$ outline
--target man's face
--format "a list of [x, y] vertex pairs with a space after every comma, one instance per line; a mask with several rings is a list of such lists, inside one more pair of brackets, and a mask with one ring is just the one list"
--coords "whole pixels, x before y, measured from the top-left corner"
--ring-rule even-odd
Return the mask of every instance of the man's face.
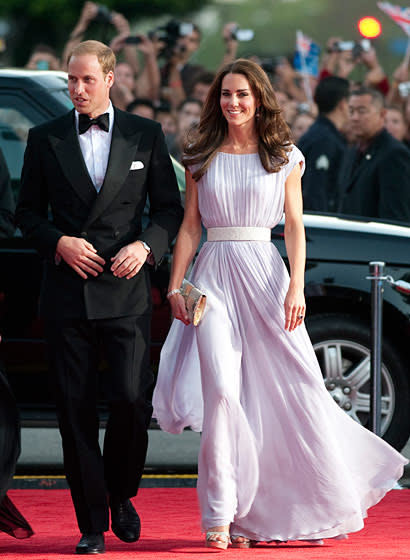
[[88, 54], [71, 57], [68, 67], [68, 87], [70, 96], [76, 110], [80, 113], [86, 114], [92, 118], [94, 118], [105, 112], [109, 104], [109, 93], [114, 81], [114, 77], [113, 72], [109, 72], [104, 76], [101, 66], [96, 55], [92, 54]]
[[407, 129], [405, 121], [402, 113], [400, 110], [391, 108], [386, 110], [385, 122], [385, 126], [388, 132], [395, 138], [400, 141], [404, 139]]
[[199, 104], [191, 102], [187, 102], [179, 112], [178, 115], [178, 128], [180, 132], [185, 133], [189, 128], [200, 120], [201, 108]]
[[135, 86], [135, 82], [133, 72], [131, 66], [128, 64], [123, 62], [116, 65], [114, 74], [115, 76], [115, 80], [117, 85], [123, 85], [129, 90], [133, 93]]
[[368, 142], [384, 128], [385, 109], [378, 104], [377, 101], [373, 101], [371, 95], [366, 94], [364, 95], [351, 95], [349, 102], [349, 124], [353, 137], [359, 142]]
[[207, 97], [209, 90], [211, 86], [210, 84], [206, 84], [201, 82], [198, 82], [194, 85], [193, 90], [191, 96], [195, 98], [195, 99], [199, 99], [202, 103], [204, 103]]
[[132, 109], [131, 113], [145, 118], [153, 120], [154, 118], [154, 109], [144, 104], [140, 104], [142, 105], [137, 105]]

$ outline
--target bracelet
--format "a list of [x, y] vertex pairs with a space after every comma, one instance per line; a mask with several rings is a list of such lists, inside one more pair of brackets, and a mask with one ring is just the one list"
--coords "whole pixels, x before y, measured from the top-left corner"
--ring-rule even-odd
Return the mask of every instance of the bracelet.
[[166, 299], [170, 299], [173, 295], [178, 294], [180, 294], [180, 289], [178, 288], [179, 289], [174, 289], [167, 293], [166, 297], [168, 298]]

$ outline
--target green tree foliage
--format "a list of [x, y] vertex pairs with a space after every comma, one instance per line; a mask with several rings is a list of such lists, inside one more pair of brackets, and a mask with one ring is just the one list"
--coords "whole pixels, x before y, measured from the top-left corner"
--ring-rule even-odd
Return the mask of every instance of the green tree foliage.
[[[12, 63], [23, 66], [35, 44], [46, 43], [60, 52], [78, 18], [85, 0], [0, 0], [0, 17], [7, 19], [12, 24], [12, 32], [7, 43], [12, 52]], [[133, 22], [139, 18], [151, 16], [169, 15], [173, 17], [186, 17], [207, 3], [203, 0], [103, 0], [101, 4], [124, 15], [128, 19]], [[102, 22], [91, 23], [90, 32], [96, 39], [107, 41], [113, 36], [114, 31], [110, 25]]]

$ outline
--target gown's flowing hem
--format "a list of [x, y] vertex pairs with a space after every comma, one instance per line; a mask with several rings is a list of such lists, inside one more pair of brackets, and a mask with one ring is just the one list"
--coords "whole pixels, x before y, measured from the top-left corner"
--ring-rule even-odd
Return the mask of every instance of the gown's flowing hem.
[[309, 540], [332, 538], [351, 533], [360, 531], [364, 525], [363, 520], [368, 517], [367, 510], [379, 503], [388, 492], [393, 489], [397, 482], [403, 475], [403, 466], [400, 466], [391, 479], [382, 484], [378, 488], [370, 489], [361, 501], [362, 504], [361, 511], [352, 513], [348, 518], [331, 526], [304, 532], [296, 535], [289, 535], [277, 533], [269, 535], [262, 535], [255, 532], [251, 532], [245, 528], [241, 528], [240, 520], [232, 522], [231, 529], [231, 533], [235, 534], [239, 534], [252, 540], [261, 542], [278, 541], [286, 541]]

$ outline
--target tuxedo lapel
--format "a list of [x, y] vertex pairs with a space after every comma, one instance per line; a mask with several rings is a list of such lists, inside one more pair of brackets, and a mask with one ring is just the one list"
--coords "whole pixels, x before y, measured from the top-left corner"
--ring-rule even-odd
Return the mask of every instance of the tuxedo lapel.
[[101, 215], [117, 194], [121, 188], [129, 172], [131, 164], [135, 156], [137, 147], [141, 134], [141, 132], [127, 126], [128, 122], [127, 115], [119, 112], [115, 110], [114, 122], [110, 152], [105, 179], [98, 195], [94, 202], [89, 215], [83, 227], [86, 228]]
[[58, 132], [49, 135], [49, 140], [66, 178], [74, 190], [87, 206], [92, 206], [96, 196], [96, 191], [89, 174], [83, 158], [77, 135], [74, 124], [74, 111], [71, 111], [64, 119], [60, 127]]

